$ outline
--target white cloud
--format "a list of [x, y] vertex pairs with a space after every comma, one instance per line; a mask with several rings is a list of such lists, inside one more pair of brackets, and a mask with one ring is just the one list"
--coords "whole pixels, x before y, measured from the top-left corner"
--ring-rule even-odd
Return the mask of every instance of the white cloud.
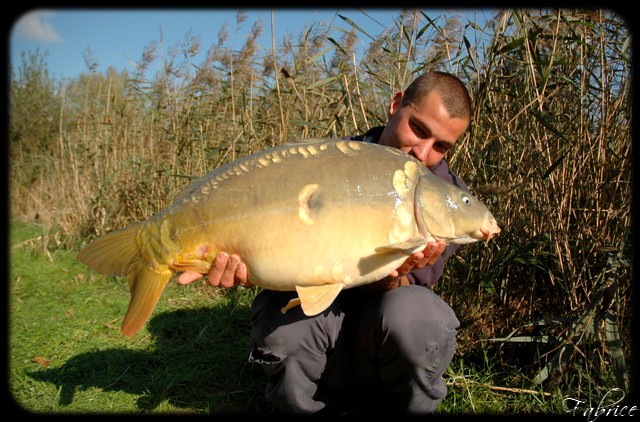
[[54, 44], [63, 42], [63, 38], [51, 24], [48, 20], [52, 18], [56, 13], [52, 11], [42, 10], [36, 10], [23, 15], [16, 23], [14, 27], [15, 34], [31, 40]]

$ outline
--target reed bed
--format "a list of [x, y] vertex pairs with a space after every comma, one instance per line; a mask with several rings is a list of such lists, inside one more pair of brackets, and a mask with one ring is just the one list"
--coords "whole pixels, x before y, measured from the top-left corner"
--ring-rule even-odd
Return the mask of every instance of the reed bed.
[[[150, 41], [133, 71], [99, 70], [87, 51], [87, 72], [63, 83], [50, 78], [44, 60], [46, 52], [25, 53], [21, 64], [12, 68], [10, 91], [10, 201], [12, 217], [44, 225], [43, 248], [77, 248], [97, 236], [148, 217], [169, 205], [176, 192], [191, 180], [230, 160], [300, 137], [340, 137], [386, 123], [386, 106], [394, 94], [424, 70], [444, 70], [458, 75], [471, 91], [475, 110], [471, 127], [448, 158], [452, 167], [492, 209], [504, 231], [488, 245], [460, 249], [436, 289], [455, 309], [461, 321], [459, 355], [482, 367], [489, 349], [503, 372], [517, 367], [527, 374], [529, 384], [551, 391], [560, 388], [579, 399], [587, 387], [631, 389], [631, 245], [632, 163], [631, 140], [631, 34], [623, 17], [604, 9], [498, 9], [484, 25], [472, 16], [463, 21], [460, 14], [435, 15], [421, 10], [399, 10], [394, 25], [375, 38], [339, 14], [336, 18], [352, 25], [348, 32], [318, 22], [300, 32], [295, 39], [272, 40], [272, 46], [259, 46], [256, 40], [264, 30], [273, 32], [268, 23], [255, 22], [242, 48], [236, 51], [227, 46], [228, 31], [223, 28], [202, 62], [193, 62], [205, 43], [192, 33], [165, 52], [160, 41]], [[362, 57], [355, 53], [359, 42], [368, 46]], [[238, 25], [247, 17], [238, 12]]]

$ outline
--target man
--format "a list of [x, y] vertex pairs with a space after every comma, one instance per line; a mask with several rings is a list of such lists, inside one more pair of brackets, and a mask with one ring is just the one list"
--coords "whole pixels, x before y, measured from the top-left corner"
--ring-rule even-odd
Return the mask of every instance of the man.
[[[252, 349], [250, 360], [261, 364], [267, 376], [266, 397], [282, 412], [304, 414], [321, 412], [330, 414], [355, 408], [360, 398], [365, 405], [387, 411], [414, 414], [433, 412], [448, 392], [442, 376], [454, 354], [459, 323], [452, 309], [429, 289], [443, 274], [445, 260], [455, 252], [457, 245], [447, 245], [443, 242], [430, 242], [423, 251], [412, 255], [401, 267], [379, 282], [343, 291], [326, 311], [313, 317], [306, 317], [298, 307], [281, 314], [281, 304], [296, 296], [296, 292], [279, 292], [264, 290], [258, 294], [252, 305]], [[370, 129], [365, 135], [348, 138], [395, 147], [415, 157], [438, 176], [468, 191], [467, 186], [449, 170], [443, 158], [467, 129], [471, 118], [471, 100], [467, 90], [457, 77], [443, 72], [429, 72], [420, 76], [403, 92], [397, 93], [389, 106], [387, 126]], [[222, 287], [249, 286], [247, 270], [239, 257], [220, 252], [208, 275], [209, 284]], [[179, 277], [180, 284], [187, 284], [203, 275], [186, 272]]]

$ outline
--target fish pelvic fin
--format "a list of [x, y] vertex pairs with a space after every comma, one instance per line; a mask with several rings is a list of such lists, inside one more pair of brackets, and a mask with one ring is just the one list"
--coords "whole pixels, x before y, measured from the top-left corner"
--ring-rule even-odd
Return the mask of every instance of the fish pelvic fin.
[[338, 295], [344, 288], [344, 284], [340, 283], [333, 284], [328, 284], [317, 286], [295, 286], [300, 300], [300, 304], [305, 315], [312, 316], [319, 314], [328, 308], [333, 302]]
[[127, 312], [121, 325], [121, 332], [128, 337], [132, 337], [142, 326], [149, 318], [173, 272], [169, 270], [161, 271], [154, 270], [140, 262], [133, 265], [128, 275], [129, 287], [130, 285], [131, 298]]
[[112, 232], [96, 239], [80, 251], [77, 256], [77, 259], [92, 269], [102, 274], [111, 275], [124, 276], [128, 274], [130, 266], [141, 258], [139, 250], [136, 241], [136, 237], [138, 230], [138, 225], [134, 225]]
[[291, 299], [285, 306], [281, 308], [281, 313], [284, 314], [290, 309], [297, 306], [300, 306], [301, 304], [300, 298], [293, 298], [295, 299]]
[[175, 271], [182, 271], [180, 272], [189, 271], [196, 272], [202, 274], [208, 274], [211, 267], [211, 263], [204, 259], [195, 259], [191, 260], [186, 260], [178, 262], [175, 262], [169, 265], [170, 268]]

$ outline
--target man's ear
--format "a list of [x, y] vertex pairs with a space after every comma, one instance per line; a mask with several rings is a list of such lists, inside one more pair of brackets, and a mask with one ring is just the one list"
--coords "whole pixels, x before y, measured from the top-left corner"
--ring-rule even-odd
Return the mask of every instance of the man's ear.
[[402, 100], [404, 96], [404, 92], [400, 92], [396, 93], [392, 101], [389, 106], [388, 111], [388, 118], [390, 119], [397, 111], [401, 106]]

